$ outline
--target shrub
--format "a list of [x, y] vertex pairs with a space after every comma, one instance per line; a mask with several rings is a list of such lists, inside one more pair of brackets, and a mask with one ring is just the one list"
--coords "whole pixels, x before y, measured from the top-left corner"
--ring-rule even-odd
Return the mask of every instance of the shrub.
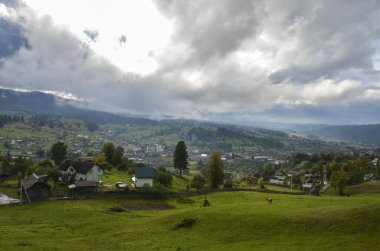
[[199, 190], [203, 189], [206, 183], [206, 180], [204, 176], [200, 174], [195, 174], [192, 181], [191, 182], [191, 187], [196, 189]]

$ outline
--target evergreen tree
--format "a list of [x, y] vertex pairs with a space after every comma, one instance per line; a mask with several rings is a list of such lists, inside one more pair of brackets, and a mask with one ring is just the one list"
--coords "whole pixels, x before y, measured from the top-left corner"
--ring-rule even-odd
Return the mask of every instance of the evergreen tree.
[[186, 148], [184, 141], [179, 141], [176, 146], [174, 154], [173, 163], [174, 161], [174, 168], [178, 169], [180, 172], [180, 176], [182, 176], [182, 170], [187, 169], [188, 164], [188, 160], [189, 156], [187, 151]]

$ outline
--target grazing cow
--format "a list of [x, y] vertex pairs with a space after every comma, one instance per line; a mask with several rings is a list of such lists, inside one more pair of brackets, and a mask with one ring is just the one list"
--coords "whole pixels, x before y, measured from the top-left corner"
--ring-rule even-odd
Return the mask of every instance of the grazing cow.
[[266, 201], [271, 204], [272, 202], [272, 198], [268, 198], [267, 196]]

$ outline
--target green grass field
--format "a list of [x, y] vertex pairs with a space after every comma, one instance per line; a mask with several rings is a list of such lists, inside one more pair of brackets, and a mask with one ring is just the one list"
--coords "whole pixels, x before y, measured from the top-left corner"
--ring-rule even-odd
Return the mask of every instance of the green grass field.
[[[1, 250], [380, 250], [380, 194], [363, 194], [349, 197], [323, 196], [319, 197], [292, 195], [280, 195], [250, 192], [222, 192], [209, 194], [210, 207], [201, 207], [204, 196], [191, 197], [195, 202], [191, 204], [180, 204], [177, 199], [159, 200], [118, 199], [56, 201], [36, 202], [29, 205], [0, 207], [0, 240]], [[197, 218], [197, 223], [192, 227], [169, 232], [169, 229], [186, 218]], [[107, 209], [115, 206], [125, 206], [129, 211], [121, 213], [108, 213]], [[273, 198], [273, 204], [268, 204], [264, 199], [269, 196]], [[158, 208], [158, 206], [172, 208], [165, 210], [146, 210]]]
[[[349, 186], [344, 189], [344, 192], [350, 195], [354, 195], [366, 193], [380, 193], [380, 182], [366, 182], [358, 185], [350, 186]], [[336, 191], [333, 189], [335, 188], [330, 187], [326, 192], [326, 194], [336, 194]]]

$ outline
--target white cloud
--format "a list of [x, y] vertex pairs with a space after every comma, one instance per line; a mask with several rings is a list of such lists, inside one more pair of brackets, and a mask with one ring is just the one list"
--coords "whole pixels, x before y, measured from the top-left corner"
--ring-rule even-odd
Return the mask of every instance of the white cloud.
[[[57, 1], [33, 0], [25, 0], [26, 4], [37, 11], [41, 15], [50, 15], [54, 23], [72, 32], [83, 41], [87, 41], [87, 35], [83, 34], [83, 30], [96, 30], [101, 36], [96, 43], [92, 43], [88, 46], [98, 54], [104, 57], [124, 71], [134, 73], [145, 74], [149, 74], [157, 69], [157, 62], [148, 54], [161, 50], [167, 43], [172, 30], [172, 24], [158, 13], [154, 5], [148, 0], [131, 1], [117, 0], [101, 1], [103, 0], [83, 0], [79, 1], [75, 0]], [[121, 47], [119, 46], [120, 33], [128, 37], [128, 45]]]
[[[378, 1], [279, 1], [224, 0], [180, 1], [154, 1], [155, 5], [147, 0], [134, 2], [117, 0], [107, 1], [58, 1], [25, 0], [34, 10], [22, 5], [14, 9], [2, 6], [1, 13], [10, 13], [7, 18], [23, 26], [31, 49], [22, 48], [12, 57], [2, 62], [0, 69], [0, 80], [3, 85], [34, 90], [44, 90], [61, 93], [69, 93], [86, 100], [92, 100], [91, 107], [112, 111], [122, 111], [154, 116], [169, 115], [195, 117], [206, 116], [211, 113], [257, 113], [275, 111], [280, 106], [290, 109], [323, 109], [327, 106], [335, 107], [371, 100], [377, 103], [379, 75], [378, 68], [380, 30], [379, 25], [380, 5]], [[90, 42], [83, 30], [97, 31], [96, 42]]]

